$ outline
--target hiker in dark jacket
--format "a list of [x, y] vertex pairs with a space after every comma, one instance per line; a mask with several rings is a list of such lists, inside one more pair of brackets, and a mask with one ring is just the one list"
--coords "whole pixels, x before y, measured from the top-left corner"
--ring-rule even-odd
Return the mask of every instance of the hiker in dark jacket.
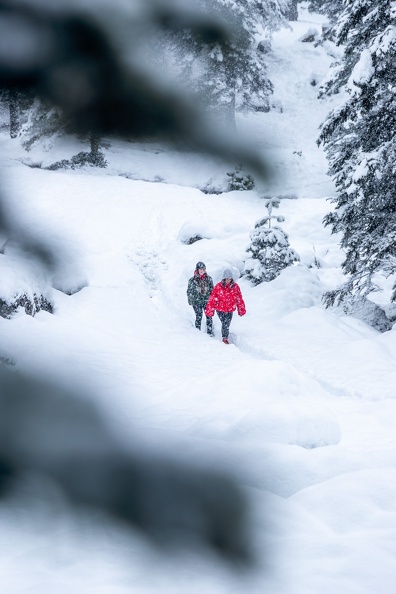
[[[195, 269], [193, 277], [190, 278], [188, 282], [187, 294], [188, 302], [193, 308], [196, 316], [195, 327], [200, 330], [202, 321], [203, 313], [206, 306], [213, 287], [213, 280], [206, 272], [206, 265], [202, 262], [198, 262]], [[213, 336], [213, 320], [211, 316], [206, 316], [206, 323], [207, 333], [211, 336]]]

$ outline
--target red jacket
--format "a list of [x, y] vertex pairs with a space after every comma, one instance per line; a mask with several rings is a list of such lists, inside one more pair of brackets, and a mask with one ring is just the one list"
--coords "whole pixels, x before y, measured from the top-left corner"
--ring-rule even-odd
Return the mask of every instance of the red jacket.
[[245, 304], [242, 297], [240, 287], [233, 280], [228, 286], [223, 280], [215, 285], [213, 290], [209, 298], [205, 311], [206, 316], [211, 317], [214, 315], [214, 311], [229, 312], [234, 312], [237, 308], [239, 316], [243, 316], [246, 312]]

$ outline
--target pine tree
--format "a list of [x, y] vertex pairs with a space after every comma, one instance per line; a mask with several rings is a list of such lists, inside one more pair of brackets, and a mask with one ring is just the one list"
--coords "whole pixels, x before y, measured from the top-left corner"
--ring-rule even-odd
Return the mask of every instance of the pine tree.
[[19, 135], [22, 145], [26, 150], [30, 150], [35, 143], [41, 139], [45, 139], [48, 145], [51, 147], [56, 138], [64, 134], [67, 130], [68, 122], [63, 116], [61, 111], [47, 103], [35, 98], [33, 102], [25, 110], [25, 122], [19, 131]]
[[228, 172], [227, 175], [230, 178], [227, 187], [227, 191], [236, 191], [250, 190], [254, 188], [255, 184], [254, 178], [248, 172], [244, 171], [243, 166], [239, 163], [232, 172]]
[[[25, 123], [21, 126], [17, 135], [20, 137], [22, 145], [28, 152], [35, 144], [40, 141], [46, 145], [47, 149], [51, 149], [56, 139], [68, 133], [72, 135], [75, 131], [60, 109], [54, 107], [47, 103], [36, 98], [30, 105], [25, 105], [24, 116]], [[87, 139], [90, 145], [90, 151], [81, 151], [70, 159], [64, 159], [54, 163], [47, 168], [54, 170], [69, 168], [74, 169], [88, 164], [97, 167], [106, 167], [107, 163], [101, 151], [102, 144], [100, 138], [94, 134], [90, 134]]]
[[263, 39], [268, 38], [272, 31], [286, 24], [278, 0], [208, 0], [203, 4], [211, 14], [225, 20], [231, 30], [239, 33], [234, 42], [230, 41], [223, 43], [203, 41], [187, 31], [178, 39], [174, 52], [182, 66], [181, 78], [188, 81], [208, 110], [227, 124], [235, 125], [235, 110], [244, 110], [267, 111], [269, 107], [269, 97], [273, 91], [273, 86], [267, 75], [265, 44], [261, 43]]
[[284, 222], [284, 216], [272, 216], [272, 209], [279, 207], [279, 200], [271, 198], [265, 202], [268, 211], [268, 215], [256, 223], [254, 230], [250, 233], [251, 243], [247, 251], [250, 256], [245, 262], [245, 273], [248, 279], [255, 285], [257, 285], [264, 281], [267, 282], [274, 280], [280, 273], [285, 268], [300, 260], [299, 256], [294, 250], [290, 248], [288, 236], [280, 226], [272, 226], [271, 220], [275, 219], [279, 222]]
[[342, 266], [347, 278], [346, 283], [338, 289], [326, 294], [325, 300], [328, 305], [343, 301], [350, 296], [365, 298], [372, 292], [378, 290], [378, 275], [388, 275], [396, 273], [396, 140], [394, 132], [396, 128], [396, 72], [394, 67], [396, 60], [396, 11], [393, 3], [373, 0], [348, 0], [336, 31], [338, 44], [345, 44], [345, 56], [342, 64], [334, 69], [327, 92], [338, 92], [345, 84], [349, 95], [344, 105], [331, 113], [323, 125], [319, 140], [325, 147], [330, 164], [329, 171], [335, 181], [337, 193], [334, 198], [335, 210], [325, 217], [325, 224], [331, 226], [333, 232], [342, 234], [341, 245], [345, 250], [346, 256]]

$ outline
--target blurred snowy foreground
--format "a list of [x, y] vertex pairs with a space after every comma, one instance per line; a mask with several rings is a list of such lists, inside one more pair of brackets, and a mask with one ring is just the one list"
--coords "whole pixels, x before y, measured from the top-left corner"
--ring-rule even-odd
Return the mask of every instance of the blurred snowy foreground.
[[[282, 594], [393, 594], [396, 577], [396, 330], [381, 333], [338, 310], [324, 310], [320, 296], [341, 281], [339, 241], [320, 222], [330, 206], [325, 198], [333, 191], [323, 155], [315, 143], [318, 125], [332, 103], [317, 101], [311, 73], [320, 79], [332, 59], [323, 48], [297, 41], [312, 23], [301, 21], [275, 36], [273, 74], [278, 110], [239, 119], [242, 128], [253, 133], [261, 150], [271, 152], [280, 177], [277, 193], [285, 195], [279, 210], [292, 247], [300, 254], [301, 263], [285, 270], [275, 281], [254, 287], [243, 278], [239, 279], [248, 314], [231, 322], [231, 346], [221, 344], [219, 319], [215, 318], [215, 338], [193, 328], [193, 310], [187, 304], [186, 287], [197, 261], [203, 260], [216, 283], [226, 266], [241, 274], [250, 230], [266, 214], [261, 196], [254, 191], [205, 194], [198, 188], [226, 180], [225, 169], [196, 156], [165, 152], [164, 148], [112, 143], [105, 153], [109, 168], [56, 172], [26, 166], [27, 162], [55, 161], [54, 153], [23, 153], [18, 141], [1, 136], [2, 184], [18, 223], [53, 244], [63, 265], [56, 279], [44, 279], [31, 268], [15, 276], [12, 245], [8, 257], [0, 254], [2, 299], [20, 282], [25, 291], [40, 285], [54, 306], [54, 314], [41, 311], [32, 317], [20, 311], [11, 319], [0, 319], [0, 347], [7, 364], [23, 371], [32, 370], [90, 390], [122, 440], [169, 452], [185, 461], [202, 461], [232, 472], [251, 502], [251, 542], [257, 562], [254, 570], [239, 575], [215, 560], [187, 550], [180, 558], [162, 558], [138, 537], [132, 538], [97, 518], [71, 519], [53, 503], [40, 504], [40, 492], [33, 491], [33, 510], [23, 496], [15, 507], [0, 506], [0, 577], [2, 594], [125, 594], [129, 593]], [[198, 234], [204, 238], [188, 246], [185, 240]], [[298, 54], [302, 68], [290, 70]]]

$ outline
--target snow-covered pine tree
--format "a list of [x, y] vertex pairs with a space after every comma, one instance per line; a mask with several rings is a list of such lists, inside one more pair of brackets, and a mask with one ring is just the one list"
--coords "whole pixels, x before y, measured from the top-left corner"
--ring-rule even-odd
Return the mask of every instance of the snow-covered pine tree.
[[239, 190], [237, 191], [250, 190], [254, 188], [255, 184], [253, 176], [246, 172], [241, 164], [238, 164], [232, 172], [228, 172], [227, 175], [230, 178], [228, 183], [227, 190], [232, 191]]
[[41, 139], [45, 139], [48, 145], [51, 146], [56, 138], [66, 132], [68, 123], [59, 109], [55, 108], [36, 98], [25, 110], [24, 117], [25, 121], [19, 132], [19, 136], [21, 140], [22, 145], [26, 150], [30, 150], [34, 144]]
[[290, 247], [289, 243], [288, 236], [280, 226], [272, 226], [271, 220], [275, 218], [277, 222], [284, 222], [284, 216], [272, 216], [272, 208], [279, 208], [279, 200], [271, 198], [266, 200], [265, 205], [268, 211], [268, 215], [256, 223], [254, 228], [250, 235], [251, 243], [246, 252], [251, 255], [245, 262], [244, 270], [246, 277], [255, 285], [274, 280], [280, 273], [283, 269], [300, 260], [299, 255]]
[[[61, 110], [52, 106], [48, 103], [42, 101], [36, 98], [29, 105], [25, 105], [24, 112], [24, 123], [17, 134], [20, 138], [23, 147], [28, 151], [32, 148], [34, 144], [40, 141], [44, 144], [47, 150], [50, 150], [58, 137], [75, 132]], [[91, 134], [87, 139], [90, 146], [90, 151], [82, 151], [70, 159], [64, 159], [52, 164], [49, 168], [53, 170], [68, 168], [74, 169], [88, 164], [97, 167], [106, 167], [107, 163], [101, 150], [102, 144], [100, 139], [96, 134]]]
[[337, 192], [334, 198], [335, 211], [328, 214], [323, 221], [335, 232], [342, 233], [341, 244], [347, 254], [342, 266], [348, 280], [343, 286], [324, 295], [327, 306], [343, 301], [349, 296], [356, 298], [366, 298], [368, 294], [379, 289], [374, 276], [396, 274], [396, 138], [394, 132], [396, 128], [396, 2], [369, 0], [347, 0], [336, 30], [337, 44], [345, 44], [345, 58], [340, 66], [335, 67], [328, 91], [336, 92], [346, 85], [349, 96], [344, 105], [330, 113], [322, 128], [319, 140], [324, 146], [330, 163], [329, 171], [335, 181]]
[[203, 0], [201, 5], [213, 16], [224, 19], [231, 29], [238, 34], [238, 38], [233, 41], [221, 44], [217, 42], [203, 41], [187, 31], [177, 39], [174, 51], [181, 70], [181, 78], [192, 87], [205, 106], [218, 118], [222, 119], [227, 124], [235, 125], [235, 110], [246, 110], [267, 111], [269, 107], [269, 97], [273, 90], [272, 84], [267, 75], [266, 60], [266, 52], [267, 44], [260, 43], [269, 37], [272, 31], [285, 25], [286, 21], [277, 0]]

